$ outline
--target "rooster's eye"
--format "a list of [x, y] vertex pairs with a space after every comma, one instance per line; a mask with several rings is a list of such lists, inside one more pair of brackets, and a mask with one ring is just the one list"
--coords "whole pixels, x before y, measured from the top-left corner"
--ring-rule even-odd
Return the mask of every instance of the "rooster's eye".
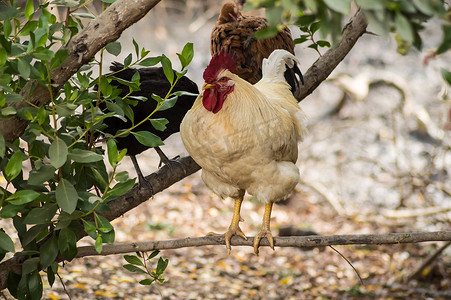
[[227, 77], [223, 77], [218, 80], [221, 82], [226, 82], [228, 78]]

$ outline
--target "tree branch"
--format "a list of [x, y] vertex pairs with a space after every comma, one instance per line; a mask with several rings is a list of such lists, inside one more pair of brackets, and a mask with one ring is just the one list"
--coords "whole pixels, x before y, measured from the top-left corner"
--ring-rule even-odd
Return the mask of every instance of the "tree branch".
[[304, 75], [304, 85], [300, 92], [298, 99], [300, 101], [313, 92], [319, 85], [322, 82], [327, 78], [336, 67], [340, 63], [353, 47], [358, 39], [366, 32], [367, 24], [363, 11], [359, 10], [350, 20], [343, 30], [342, 37], [338, 44], [329, 50], [312, 65]]
[[[304, 236], [274, 237], [274, 245], [280, 247], [321, 247], [333, 245], [350, 245], [365, 244], [370, 245], [416, 243], [422, 242], [443, 241], [451, 241], [451, 231], [439, 231], [435, 232], [423, 232], [401, 233], [358, 235]], [[114, 244], [104, 245], [101, 253], [98, 253], [93, 246], [86, 246], [78, 248], [77, 258], [88, 256], [103, 256], [117, 254], [136, 252], [143, 252], [156, 250], [173, 249], [214, 245], [225, 245], [225, 241], [224, 236], [204, 236], [206, 237], [189, 238], [161, 241], [157, 241], [134, 243]], [[231, 245], [236, 246], [248, 246], [253, 247], [253, 237], [249, 237], [245, 240], [239, 237], [234, 236], [231, 241]], [[261, 239], [260, 246], [269, 246], [267, 239]]]
[[[148, 13], [160, 0], [120, 0], [113, 4], [95, 19], [88, 23], [86, 27], [71, 39], [66, 48], [68, 49], [68, 57], [60, 66], [50, 72], [50, 76], [52, 83], [52, 95], [56, 95], [58, 90], [62, 87], [67, 80], [79, 70], [79, 68], [89, 62], [94, 57], [97, 52], [109, 43], [118, 39], [123, 31], [138, 21]], [[21, 95], [29, 102], [37, 106], [41, 106], [50, 102], [51, 98], [48, 88], [43, 86], [32, 80], [27, 83], [21, 91]], [[11, 142], [22, 135], [28, 125], [28, 121], [16, 117], [0, 119], [0, 131], [7, 142]], [[30, 106], [25, 100], [11, 105], [17, 110]]]

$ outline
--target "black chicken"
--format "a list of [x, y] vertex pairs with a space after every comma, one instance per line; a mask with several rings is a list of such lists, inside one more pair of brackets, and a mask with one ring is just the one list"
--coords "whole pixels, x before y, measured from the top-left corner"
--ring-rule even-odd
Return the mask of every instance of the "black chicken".
[[[134, 123], [137, 124], [148, 116], [157, 107], [157, 102], [151, 98], [152, 93], [164, 98], [168, 92], [171, 86], [161, 67], [151, 67], [134, 69], [128, 68], [123, 70], [124, 66], [117, 62], [113, 62], [110, 68], [115, 77], [125, 80], [130, 81], [135, 73], [139, 71], [140, 77], [140, 91], [135, 91], [130, 94], [132, 96], [143, 96], [149, 99], [146, 101], [139, 101], [136, 106], [131, 106], [134, 113]], [[151, 119], [165, 118], [169, 121], [164, 131], [160, 131], [154, 128], [150, 121], [144, 122], [133, 130], [136, 131], [148, 131], [158, 136], [163, 140], [175, 133], [180, 131], [180, 124], [187, 111], [191, 108], [199, 92], [196, 84], [187, 77], [183, 75], [174, 87], [172, 92], [181, 91], [197, 94], [193, 96], [185, 95], [179, 96], [176, 103], [172, 108], [165, 110], [156, 112], [152, 115]], [[136, 160], [136, 155], [148, 149], [149, 147], [140, 143], [132, 133], [126, 136], [117, 138], [117, 146], [119, 150], [127, 148], [127, 153], [131, 158], [138, 176], [139, 181], [139, 185], [146, 181]], [[105, 119], [104, 123], [109, 126], [102, 132], [114, 135], [119, 130], [130, 128], [133, 124], [128, 118], [126, 122], [118, 118], [111, 117]], [[122, 89], [121, 98], [129, 93], [129, 87], [114, 80], [110, 84]], [[171, 162], [159, 147], [154, 147], [161, 159], [160, 163], [168, 164]], [[105, 105], [101, 105], [100, 109], [105, 109]]]

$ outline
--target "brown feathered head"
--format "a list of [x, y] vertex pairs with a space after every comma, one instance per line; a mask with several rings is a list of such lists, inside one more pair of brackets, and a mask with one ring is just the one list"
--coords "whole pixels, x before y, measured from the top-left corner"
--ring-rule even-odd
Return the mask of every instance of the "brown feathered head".
[[232, 22], [236, 22], [240, 16], [240, 13], [237, 6], [234, 2], [225, 2], [221, 8], [220, 15], [219, 13], [218, 23], [221, 24]]

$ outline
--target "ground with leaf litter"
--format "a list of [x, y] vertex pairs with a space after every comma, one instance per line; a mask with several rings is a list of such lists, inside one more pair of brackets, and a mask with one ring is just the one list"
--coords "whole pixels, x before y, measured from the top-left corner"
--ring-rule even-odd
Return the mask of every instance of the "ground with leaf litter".
[[[403, 57], [396, 53], [394, 41], [371, 36], [362, 38], [331, 78], [300, 104], [308, 116], [309, 137], [299, 146], [299, 161], [302, 180], [288, 200], [274, 206], [271, 225], [275, 236], [281, 228], [310, 231], [325, 235], [450, 230], [451, 182], [449, 175], [451, 171], [450, 133], [443, 130], [450, 101], [440, 75], [440, 68], [451, 68], [449, 55], [432, 61], [426, 66], [421, 63], [427, 52], [413, 51]], [[224, 245], [161, 251], [160, 255], [150, 261], [150, 267], [155, 269], [159, 256], [170, 260], [163, 276], [165, 283], [146, 286], [138, 284], [147, 276], [126, 271], [122, 266], [127, 263], [121, 255], [77, 259], [60, 267], [58, 277], [52, 289], [46, 282], [44, 292], [45, 299], [68, 299], [62, 283], [72, 299], [398, 299], [451, 299], [451, 246], [414, 278], [410, 278], [423, 261], [444, 243], [438, 242], [416, 244], [368, 246], [339, 246], [333, 247], [350, 261], [363, 280], [362, 285], [352, 267], [330, 247], [308, 250], [293, 248], [261, 248], [259, 256], [254, 255], [252, 247], [233, 247], [229, 257]], [[202, 236], [209, 232], [225, 232], [231, 220], [233, 206], [231, 200], [221, 200], [205, 187], [198, 172], [174, 185], [113, 222], [117, 242], [150, 241]], [[121, 61], [128, 53], [125, 45], [130, 44], [132, 31], [142, 32], [142, 36], [133, 36], [137, 41], [156, 55], [165, 53], [175, 61], [176, 55], [187, 41], [195, 43], [195, 57], [188, 75], [201, 85], [201, 74], [209, 60], [209, 35], [214, 19], [207, 13], [190, 22], [182, 18], [177, 22], [155, 22], [156, 16], [165, 16], [166, 8], [157, 6], [146, 19], [124, 34], [122, 54], [117, 58], [106, 58]], [[240, 226], [248, 236], [254, 236], [261, 223], [264, 207], [247, 195], [242, 208], [242, 216], [246, 221]], [[137, 157], [145, 174], [155, 171], [159, 160], [152, 149]], [[297, 56], [301, 58], [303, 72], [315, 61], [318, 56], [305, 45], [297, 46]], [[178, 136], [172, 136], [162, 149], [170, 156], [186, 153]], [[436, 45], [435, 32], [437, 25], [432, 24], [427, 27], [425, 49]], [[120, 166], [134, 176], [132, 164], [127, 160]], [[94, 242], [86, 238], [79, 244], [90, 245]], [[338, 109], [336, 105], [342, 101], [343, 105]]]

